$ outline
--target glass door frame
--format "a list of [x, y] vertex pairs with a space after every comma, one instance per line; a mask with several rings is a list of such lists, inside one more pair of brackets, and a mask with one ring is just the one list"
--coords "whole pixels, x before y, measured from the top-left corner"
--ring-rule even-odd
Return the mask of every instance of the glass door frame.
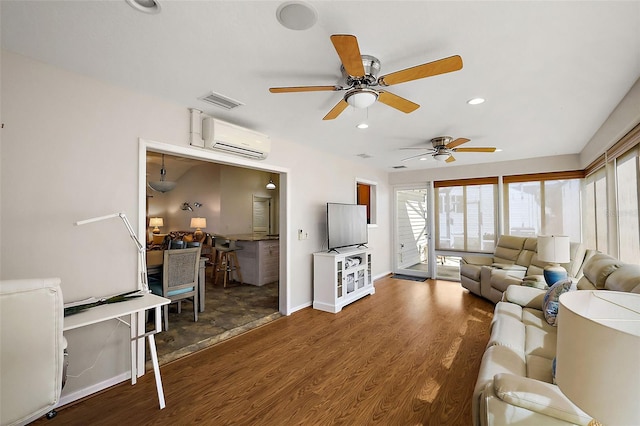
[[[436, 258], [433, 240], [434, 221], [433, 208], [434, 204], [433, 195], [433, 186], [432, 182], [426, 182], [423, 184], [401, 185], [394, 185], [392, 188], [392, 195], [391, 199], [392, 205], [391, 211], [393, 227], [392, 236], [392, 247], [391, 252], [393, 273], [398, 274], [426, 278], [433, 278], [435, 273], [435, 267]], [[427, 271], [411, 269], [401, 268], [399, 264], [398, 253], [400, 249], [400, 241], [398, 229], [398, 194], [400, 191], [422, 189], [426, 190], [426, 226], [427, 230], [426, 234], [427, 242]]]

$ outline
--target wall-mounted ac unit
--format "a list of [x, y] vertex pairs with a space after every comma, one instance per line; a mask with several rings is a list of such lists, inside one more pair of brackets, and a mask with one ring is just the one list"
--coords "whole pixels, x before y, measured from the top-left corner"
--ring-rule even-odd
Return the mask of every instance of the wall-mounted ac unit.
[[263, 134], [220, 120], [209, 117], [204, 117], [202, 121], [202, 135], [204, 142], [204, 147], [256, 159], [266, 159], [270, 151], [271, 143], [269, 137]]

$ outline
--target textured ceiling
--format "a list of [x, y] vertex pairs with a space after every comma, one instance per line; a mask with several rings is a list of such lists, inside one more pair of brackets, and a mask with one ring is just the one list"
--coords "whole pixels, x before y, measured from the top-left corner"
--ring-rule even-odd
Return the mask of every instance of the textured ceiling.
[[[93, 1], [1, 1], [2, 46], [6, 49], [83, 74], [156, 96], [270, 135], [276, 144], [281, 139], [325, 149], [350, 159], [387, 170], [402, 163], [410, 169], [451, 166], [433, 161], [400, 161], [417, 153], [398, 149], [427, 143], [431, 138], [443, 135], [472, 139], [465, 147], [494, 146], [503, 150], [494, 154], [458, 153], [455, 166], [561, 154], [579, 153], [640, 75], [640, 1], [507, 2], [457, 1], [311, 1], [318, 14], [318, 23], [307, 31], [286, 30], [275, 17], [280, 1], [161, 1], [162, 11], [157, 16], [137, 12], [124, 1]], [[341, 92], [271, 94], [268, 87], [342, 84], [339, 59], [329, 37], [333, 34], [353, 34], [358, 37], [361, 53], [376, 56], [382, 63], [381, 75], [453, 55], [461, 55], [465, 66], [460, 71], [392, 86], [387, 89], [422, 106], [408, 115], [377, 102], [367, 110], [346, 109], [337, 119], [323, 122], [322, 117], [340, 100]], [[205, 103], [197, 98], [213, 90], [245, 104], [229, 112]], [[465, 101], [478, 95], [488, 100], [480, 106], [468, 106]], [[362, 131], [354, 126], [368, 116], [370, 127]], [[364, 159], [356, 155], [365, 153], [372, 157]]]

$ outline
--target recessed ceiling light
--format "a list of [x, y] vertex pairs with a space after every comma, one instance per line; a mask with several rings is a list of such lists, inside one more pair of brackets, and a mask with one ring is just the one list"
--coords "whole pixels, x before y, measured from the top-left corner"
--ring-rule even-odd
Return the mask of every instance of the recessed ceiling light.
[[503, 150], [499, 148], [498, 148], [494, 151], [497, 152], [502, 152]]
[[142, 12], [152, 14], [156, 14], [160, 12], [160, 3], [156, 0], [125, 0], [129, 5], [135, 9]]
[[289, 1], [283, 3], [277, 8], [276, 15], [278, 22], [286, 28], [294, 30], [306, 30], [314, 26], [317, 21], [317, 12], [313, 7], [305, 2], [299, 1]]
[[367, 129], [369, 127], [367, 123], [361, 123], [356, 126], [359, 129]]
[[422, 157], [418, 159], [421, 161], [425, 161], [428, 159], [426, 157]]
[[481, 104], [485, 102], [485, 99], [483, 98], [479, 98], [479, 97], [477, 98], [473, 98], [467, 101], [468, 104], [473, 105], [477, 105]]

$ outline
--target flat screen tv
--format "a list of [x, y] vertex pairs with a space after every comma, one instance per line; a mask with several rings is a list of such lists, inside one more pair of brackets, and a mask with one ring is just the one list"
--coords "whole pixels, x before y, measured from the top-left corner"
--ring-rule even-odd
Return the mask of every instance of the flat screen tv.
[[368, 243], [368, 231], [366, 206], [353, 204], [327, 203], [327, 225], [328, 247], [329, 251], [344, 247], [364, 245]]

